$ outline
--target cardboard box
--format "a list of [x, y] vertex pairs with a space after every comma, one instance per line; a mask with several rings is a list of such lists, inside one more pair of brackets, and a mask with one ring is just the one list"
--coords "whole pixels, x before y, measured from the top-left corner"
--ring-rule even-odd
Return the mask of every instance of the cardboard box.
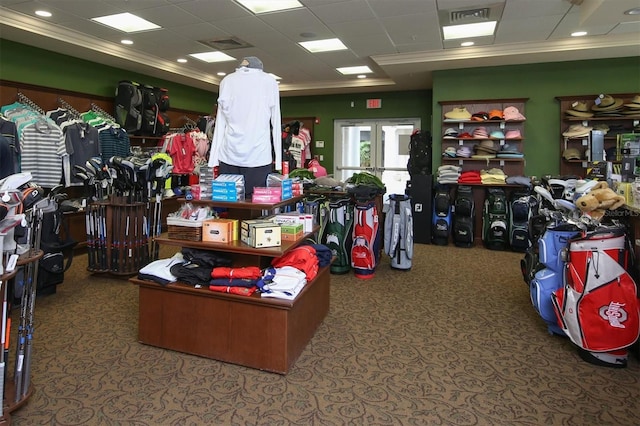
[[281, 237], [282, 241], [296, 241], [301, 238], [302, 238], [304, 234], [303, 229], [303, 224], [299, 223], [297, 224], [285, 224], [281, 225]]
[[248, 219], [242, 221], [240, 225], [240, 240], [244, 243], [251, 246], [255, 246], [252, 237], [251, 231], [252, 227], [260, 225], [264, 225], [273, 226], [273, 222], [267, 219]]
[[241, 241], [255, 248], [276, 247], [281, 245], [281, 231], [280, 227], [272, 222], [266, 223], [258, 223], [249, 225], [248, 229], [241, 229]]
[[[203, 222], [203, 235], [202, 240], [210, 242], [227, 243], [234, 240], [234, 219], [229, 219], [215, 218]], [[235, 224], [237, 230], [237, 223], [236, 225]]]

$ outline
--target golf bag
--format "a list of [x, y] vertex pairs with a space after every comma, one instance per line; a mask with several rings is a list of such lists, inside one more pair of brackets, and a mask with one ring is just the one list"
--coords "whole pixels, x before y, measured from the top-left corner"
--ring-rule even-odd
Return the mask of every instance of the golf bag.
[[637, 341], [640, 331], [640, 318], [636, 284], [627, 271], [628, 255], [626, 236], [621, 228], [604, 227], [570, 241], [564, 285], [552, 294], [552, 302], [560, 326], [573, 343], [578, 346], [580, 355], [588, 362], [614, 367], [626, 367], [627, 348]]
[[142, 124], [142, 115], [139, 109], [142, 102], [142, 94], [139, 83], [123, 80], [118, 83], [115, 96], [115, 114], [116, 122], [128, 133], [138, 132], [141, 128]]
[[454, 202], [453, 221], [453, 240], [455, 245], [459, 247], [472, 247], [474, 242], [475, 207], [472, 187], [463, 185], [457, 187], [456, 197]]
[[[73, 258], [73, 249], [78, 242], [69, 237], [69, 232], [64, 223], [62, 210], [58, 207], [56, 211], [44, 213], [42, 219], [42, 227], [40, 243], [40, 247], [43, 251], [43, 256], [39, 262], [37, 289], [41, 293], [55, 293], [57, 285], [63, 283], [64, 279], [64, 274], [71, 266]], [[61, 230], [64, 230], [65, 240], [61, 239]]]
[[484, 202], [482, 239], [486, 248], [493, 250], [506, 250], [508, 246], [508, 211], [506, 194], [503, 188], [487, 188], [487, 196]]
[[409, 159], [407, 165], [407, 169], [411, 177], [417, 175], [430, 175], [432, 171], [432, 138], [429, 131], [419, 129], [414, 131], [410, 137], [409, 150]]
[[322, 195], [310, 195], [305, 198], [303, 206], [304, 213], [313, 215], [313, 226], [319, 226], [318, 236], [322, 237], [326, 229], [329, 218], [329, 202], [327, 198]]
[[354, 209], [353, 242], [351, 250], [351, 264], [354, 269], [355, 277], [363, 279], [369, 279], [373, 277], [380, 259], [382, 244], [382, 236], [379, 229], [380, 226], [378, 210], [375, 200], [365, 201], [356, 200]]
[[521, 252], [525, 252], [532, 246], [533, 242], [529, 230], [529, 222], [533, 215], [535, 207], [531, 204], [535, 204], [534, 198], [530, 196], [529, 192], [524, 192], [514, 191], [511, 195], [511, 199], [509, 203], [509, 211], [508, 215], [509, 221], [509, 245], [513, 251]]
[[409, 196], [398, 194], [391, 194], [385, 216], [384, 241], [384, 251], [391, 259], [391, 267], [395, 269], [409, 270], [412, 265], [413, 245], [413, 224], [411, 200]]
[[351, 250], [352, 244], [353, 212], [353, 204], [349, 198], [333, 199], [329, 203], [328, 219], [325, 230], [321, 235], [321, 243], [330, 249], [335, 260], [330, 267], [330, 272], [334, 274], [343, 274], [349, 272], [351, 268]]
[[580, 234], [580, 230], [574, 225], [568, 224], [562, 224], [547, 229], [538, 241], [538, 256], [541, 269], [537, 270], [529, 283], [531, 302], [535, 309], [545, 322], [550, 334], [565, 335], [564, 331], [558, 324], [551, 298], [553, 293], [563, 286], [564, 260], [566, 251], [569, 241]]
[[452, 213], [451, 198], [449, 188], [448, 186], [437, 186], [435, 190], [433, 206], [432, 239], [433, 243], [437, 245], [448, 245], [449, 241], [449, 236], [451, 232]]

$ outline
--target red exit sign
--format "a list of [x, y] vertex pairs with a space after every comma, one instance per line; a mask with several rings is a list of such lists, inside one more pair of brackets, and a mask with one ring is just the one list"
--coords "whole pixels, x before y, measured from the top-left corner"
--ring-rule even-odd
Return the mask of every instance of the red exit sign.
[[366, 108], [369, 109], [377, 109], [381, 108], [381, 99], [367, 99], [366, 102]]

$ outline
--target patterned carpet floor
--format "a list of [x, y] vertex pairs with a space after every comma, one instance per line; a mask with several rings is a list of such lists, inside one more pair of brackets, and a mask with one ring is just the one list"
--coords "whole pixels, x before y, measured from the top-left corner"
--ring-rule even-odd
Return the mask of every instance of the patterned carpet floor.
[[[283, 376], [143, 345], [137, 342], [138, 288], [126, 280], [105, 275], [90, 275], [86, 270], [86, 255], [79, 255], [55, 294], [37, 298], [32, 373], [33, 394], [27, 404], [12, 413], [13, 425], [350, 425], [640, 425], [640, 360], [631, 354], [627, 368], [617, 369], [595, 366], [582, 360], [569, 339], [550, 335], [533, 308], [519, 269], [520, 253], [416, 244], [412, 270], [394, 271], [384, 257], [373, 280], [362, 281], [350, 274], [332, 275], [330, 312], [287, 376]], [[161, 255], [170, 256], [176, 248], [163, 248]]]

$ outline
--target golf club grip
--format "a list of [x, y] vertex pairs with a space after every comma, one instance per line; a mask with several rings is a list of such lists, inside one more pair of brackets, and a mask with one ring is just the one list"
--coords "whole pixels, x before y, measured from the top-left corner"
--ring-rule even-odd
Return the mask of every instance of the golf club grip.
[[4, 345], [4, 349], [6, 352], [9, 348], [10, 344], [10, 340], [9, 335], [10, 337], [11, 323], [11, 317], [7, 318], [6, 333], [7, 338], [5, 340]]

